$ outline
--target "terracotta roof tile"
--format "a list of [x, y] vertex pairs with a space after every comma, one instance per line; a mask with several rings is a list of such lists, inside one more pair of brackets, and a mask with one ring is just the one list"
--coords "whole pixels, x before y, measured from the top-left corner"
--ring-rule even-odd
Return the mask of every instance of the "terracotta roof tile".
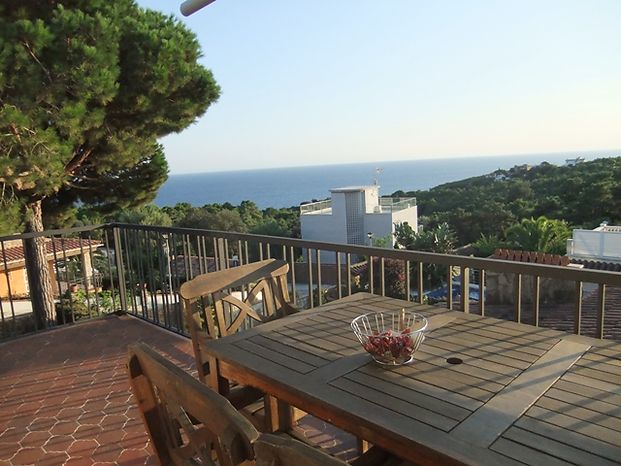
[[[46, 248], [46, 253], [50, 259], [54, 257], [54, 253], [56, 253], [56, 257], [60, 260], [63, 256], [63, 250], [65, 253], [79, 251], [82, 249], [88, 250], [89, 247], [94, 248], [101, 246], [103, 243], [98, 240], [75, 238], [67, 238], [65, 239], [55, 238], [52, 240], [47, 240], [45, 244]], [[4, 251], [0, 250], [0, 259], [2, 262], [6, 258], [7, 263], [22, 261], [24, 260], [24, 251], [23, 246], [4, 247]]]

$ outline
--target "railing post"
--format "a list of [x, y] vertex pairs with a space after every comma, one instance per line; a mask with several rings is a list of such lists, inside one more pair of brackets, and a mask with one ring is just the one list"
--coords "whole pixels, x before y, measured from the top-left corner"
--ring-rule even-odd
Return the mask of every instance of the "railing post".
[[598, 298], [597, 321], [597, 338], [604, 339], [605, 314], [606, 287], [605, 284], [600, 283], [598, 287]]
[[317, 273], [317, 278], [318, 300], [318, 304], [320, 307], [323, 303], [322, 290], [322, 285], [321, 262], [321, 251], [318, 247], [316, 250]]
[[470, 267], [461, 266], [461, 301], [460, 303], [462, 312], [466, 313], [470, 313], [469, 304], [470, 276], [469, 278], [470, 271]]
[[483, 316], [485, 315], [485, 291], [486, 273], [485, 269], [481, 269], [479, 275], [479, 307], [480, 315]]
[[423, 305], [424, 301], [424, 279], [423, 275], [424, 271], [422, 262], [417, 262], [417, 281], [418, 299], [418, 303]]
[[113, 235], [115, 247], [115, 257], [117, 272], [119, 283], [120, 304], [123, 311], [127, 312], [128, 308], [127, 303], [127, 299], [126, 284], [125, 280], [122, 256], [121, 237], [120, 231], [119, 227], [113, 227]]
[[576, 294], [575, 311], [574, 333], [580, 336], [581, 332], [582, 308], [583, 283], [583, 282], [579, 281], [581, 282], [576, 282], [575, 293]]
[[521, 305], [522, 297], [522, 274], [517, 273], [515, 276], [514, 300], [515, 310], [514, 309], [515, 314], [515, 321], [521, 324], [521, 313], [522, 309]]
[[541, 280], [539, 276], [533, 276], [533, 294], [532, 298], [533, 302], [533, 325], [539, 327], [540, 303], [540, 286]]
[[228, 269], [227, 253], [227, 249], [225, 244], [225, 240], [222, 238], [217, 238], [217, 249], [218, 247], [217, 256], [217, 270], [223, 270]]
[[448, 269], [447, 276], [447, 307], [449, 310], [453, 310], [453, 298], [452, 277], [452, 266], [448, 264], [447, 269]]

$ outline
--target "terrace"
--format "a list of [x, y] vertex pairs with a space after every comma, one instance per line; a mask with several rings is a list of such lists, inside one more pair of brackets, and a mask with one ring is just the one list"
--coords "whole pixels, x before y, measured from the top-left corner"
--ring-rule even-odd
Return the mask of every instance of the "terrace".
[[[416, 205], [416, 198], [387, 198], [383, 197], [379, 199], [379, 204], [372, 213], [386, 213], [397, 212], [412, 207]], [[332, 200], [330, 199], [325, 200], [304, 204], [300, 206], [300, 215], [332, 215]]]
[[[464, 312], [498, 317], [600, 338], [621, 339], [621, 273], [538, 264], [314, 242], [293, 239], [210, 231], [113, 224], [42, 233], [56, 244], [102, 245], [81, 248], [89, 260], [77, 260], [71, 267], [60, 249], [53, 258], [54, 265], [63, 260], [63, 267], [53, 267], [57, 286], [55, 315], [47, 315], [42, 329], [31, 312], [15, 312], [18, 300], [12, 295], [0, 298], [2, 342], [0, 350], [0, 464], [156, 464], [131, 394], [125, 370], [127, 344], [143, 340], [187, 371], [194, 371], [191, 345], [179, 303], [178, 289], [181, 283], [204, 272], [272, 257], [288, 260], [291, 267], [288, 279], [292, 297], [298, 304], [313, 308], [333, 299], [361, 291], [423, 302], [432, 277], [451, 290], [439, 306]], [[325, 434], [323, 422], [311, 418], [299, 427], [304, 434], [348, 458], [353, 455], [354, 438], [335, 429]], [[366, 272], [357, 276], [351, 265], [360, 257], [367, 262]], [[475, 301], [456, 291], [478, 287], [480, 299]], [[0, 238], [0, 263], [7, 241], [21, 240], [23, 236]], [[335, 254], [335, 264], [321, 264], [321, 253]], [[394, 287], [394, 268], [400, 269], [404, 287]], [[101, 284], [81, 279], [95, 275], [102, 276]], [[0, 276], [9, 285], [8, 268]], [[303, 257], [313, 257], [313, 262], [301, 262]]]

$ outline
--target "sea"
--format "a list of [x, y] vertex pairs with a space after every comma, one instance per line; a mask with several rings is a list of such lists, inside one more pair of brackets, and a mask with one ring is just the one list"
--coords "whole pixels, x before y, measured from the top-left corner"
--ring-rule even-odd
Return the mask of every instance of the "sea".
[[243, 200], [253, 201], [260, 209], [298, 206], [304, 202], [328, 198], [330, 188], [379, 184], [381, 195], [388, 195], [400, 190], [404, 191], [425, 190], [441, 184], [490, 173], [498, 169], [507, 169], [524, 164], [536, 165], [545, 162], [562, 166], [568, 158], [584, 157], [586, 161], [604, 157], [621, 156], [621, 150], [576, 153], [572, 152], [563, 153], [427, 159], [333, 165], [294, 167], [184, 174], [172, 174], [160, 189], [155, 200], [158, 206], [172, 206], [183, 201], [197, 207], [207, 204], [228, 202], [236, 206]]

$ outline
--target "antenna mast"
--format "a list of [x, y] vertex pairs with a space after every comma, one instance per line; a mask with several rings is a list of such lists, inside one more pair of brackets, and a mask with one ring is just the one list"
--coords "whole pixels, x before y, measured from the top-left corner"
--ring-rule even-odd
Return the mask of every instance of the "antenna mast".
[[374, 171], [374, 185], [377, 186], [378, 184], [379, 175], [384, 171], [384, 169], [380, 167], [376, 167]]

